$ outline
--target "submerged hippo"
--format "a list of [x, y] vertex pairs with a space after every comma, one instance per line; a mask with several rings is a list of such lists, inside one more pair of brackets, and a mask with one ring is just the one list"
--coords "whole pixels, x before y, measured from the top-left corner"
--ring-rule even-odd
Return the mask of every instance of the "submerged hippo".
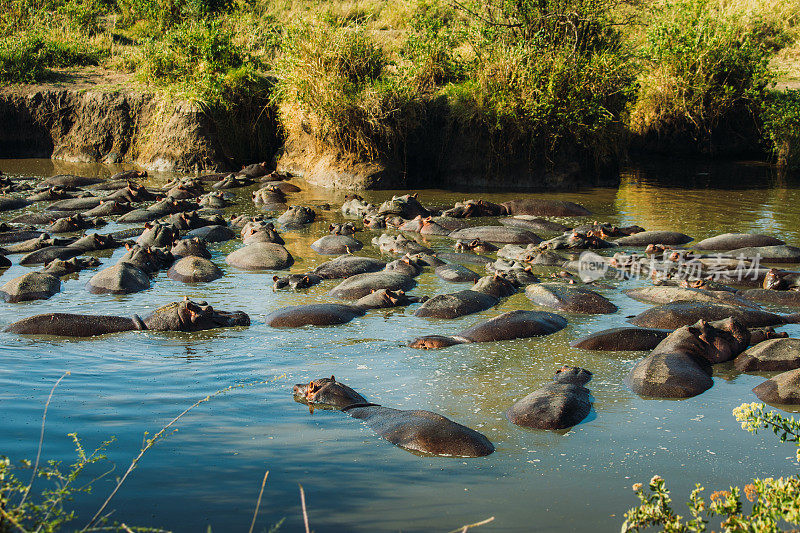
[[88, 291], [94, 294], [129, 294], [139, 292], [150, 288], [150, 278], [142, 269], [135, 265], [127, 262], [121, 262], [97, 272], [87, 283], [86, 287]]
[[554, 382], [534, 391], [516, 402], [506, 411], [506, 415], [510, 421], [516, 425], [541, 430], [563, 430], [575, 426], [586, 418], [591, 411], [592, 401], [590, 392], [584, 385], [591, 380], [592, 373], [579, 367], [564, 366], [555, 373]]
[[653, 350], [650, 355], [637, 363], [627, 376], [625, 381], [632, 391], [643, 397], [666, 398], [688, 398], [700, 394], [712, 386], [711, 369], [712, 364], [728, 361], [746, 349], [750, 341], [750, 332], [743, 323], [733, 318], [709, 323], [702, 319], [690, 326], [683, 326], [672, 333]]
[[440, 456], [479, 457], [491, 454], [494, 450], [492, 443], [483, 435], [467, 427], [454, 422], [439, 414], [422, 410], [400, 410], [383, 407], [369, 402], [361, 395], [349, 387], [338, 382], [333, 377], [314, 380], [307, 384], [298, 384], [294, 386], [293, 391], [296, 401], [312, 406], [340, 410], [355, 418], [363, 421], [380, 436], [395, 445], [411, 451]]
[[579, 216], [587, 216], [592, 215], [590, 211], [581, 205], [567, 201], [528, 198], [503, 202], [502, 204], [506, 209], [507, 214], [514, 216], [521, 215], [544, 216], [560, 216], [564, 217]]
[[735, 368], [741, 372], [766, 371], [785, 371], [800, 368], [800, 339], [794, 338], [776, 338], [763, 341], [748, 349], [733, 360]]
[[767, 235], [740, 233], [728, 233], [704, 239], [693, 246], [697, 250], [713, 250], [726, 251], [748, 247], [759, 247], [785, 245], [784, 241]]
[[19, 302], [36, 300], [41, 299], [47, 299], [60, 291], [61, 283], [59, 278], [50, 274], [38, 272], [29, 272], [5, 283], [0, 289], [0, 295], [7, 302]]
[[192, 255], [188, 255], [179, 260], [168, 270], [167, 275], [170, 279], [186, 283], [209, 282], [217, 279], [223, 276], [223, 272], [212, 262], [209, 259]]
[[349, 235], [339, 234], [327, 235], [317, 240], [310, 245], [311, 249], [323, 255], [339, 255], [345, 253], [349, 253], [362, 250], [363, 244]]
[[294, 263], [294, 259], [290, 253], [282, 245], [264, 242], [255, 242], [257, 243], [247, 245], [229, 254], [226, 258], [226, 262], [232, 266], [245, 270], [279, 270], [288, 268]]
[[322, 277], [312, 273], [307, 273], [303, 274], [290, 274], [286, 276], [280, 277], [276, 275], [273, 278], [273, 289], [275, 290], [287, 288], [294, 290], [300, 290], [311, 287], [321, 282], [323, 279]]
[[527, 244], [531, 243], [536, 244], [543, 242], [541, 238], [535, 234], [529, 231], [520, 228], [508, 226], [474, 226], [452, 232], [449, 236], [453, 239], [467, 241], [479, 240], [494, 243]]
[[21, 334], [66, 336], [67, 337], [87, 337], [125, 331], [139, 330], [192, 332], [222, 327], [249, 326], [250, 322], [248, 315], [241, 311], [227, 312], [214, 310], [208, 303], [185, 300], [165, 305], [143, 319], [135, 315], [131, 318], [122, 317], [56, 313], [42, 314], [20, 320], [6, 327], [4, 331]]
[[570, 345], [579, 349], [598, 351], [631, 351], [652, 350], [671, 333], [672, 329], [645, 328], [635, 327], [618, 327], [593, 333], [574, 341]]
[[347, 323], [366, 312], [365, 308], [345, 304], [324, 303], [320, 304], [310, 304], [286, 307], [269, 313], [265, 318], [266, 324], [272, 327], [281, 328], [295, 328], [309, 325], [318, 326], [338, 325]]
[[478, 312], [491, 308], [499, 303], [499, 298], [491, 295], [471, 290], [466, 290], [448, 294], [438, 295], [428, 300], [418, 309], [414, 312], [414, 316], [451, 319]]
[[692, 324], [702, 319], [712, 321], [733, 317], [748, 327], [757, 327], [772, 326], [800, 322], [800, 314], [780, 315], [754, 308], [715, 303], [679, 301], [656, 306], [645, 311], [629, 320], [632, 324], [642, 327], [674, 329]]
[[415, 286], [416, 282], [412, 277], [399, 273], [386, 271], [359, 274], [349, 277], [331, 290], [328, 294], [333, 297], [348, 300], [356, 300], [376, 290], [382, 289], [399, 290], [407, 291]]
[[644, 247], [650, 245], [679, 245], [686, 244], [694, 239], [682, 233], [671, 231], [644, 231], [620, 238], [613, 242], [620, 246]]
[[538, 305], [572, 313], [587, 314], [608, 314], [616, 312], [618, 308], [602, 295], [588, 288], [556, 282], [547, 282], [527, 286], [525, 294], [529, 299]]
[[794, 369], [777, 375], [755, 387], [753, 391], [760, 400], [766, 403], [776, 405], [800, 405], [800, 369]]
[[491, 342], [547, 335], [557, 332], [567, 326], [567, 320], [559, 315], [550, 312], [517, 310], [504, 313], [491, 319], [476, 324], [458, 334], [451, 336], [432, 335], [420, 337], [410, 342], [409, 347], [423, 349], [438, 349], [460, 344], [479, 342]]

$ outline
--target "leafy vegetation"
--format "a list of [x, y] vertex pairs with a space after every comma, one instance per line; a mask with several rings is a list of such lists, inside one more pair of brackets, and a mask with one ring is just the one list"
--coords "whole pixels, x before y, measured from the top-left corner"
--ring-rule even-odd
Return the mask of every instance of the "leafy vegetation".
[[[706, 532], [712, 519], [719, 524], [722, 532], [751, 532], [768, 533], [781, 531], [782, 523], [800, 524], [800, 478], [794, 475], [789, 477], [757, 479], [744, 487], [743, 491], [748, 501], [752, 503], [752, 509], [747, 512], [741, 498], [741, 490], [737, 487], [711, 493], [708, 502], [702, 495], [704, 489], [699, 483], [691, 493], [687, 504], [691, 518], [686, 520], [673, 509], [669, 491], [663, 478], [655, 476], [650, 480], [647, 493], [640, 482], [633, 485], [633, 489], [639, 499], [640, 505], [626, 512], [622, 532], [639, 531], [644, 528], [657, 527], [668, 533], [689, 532]], [[782, 442], [794, 442], [798, 447], [796, 454], [800, 461], [800, 422], [791, 417], [785, 417], [774, 411], [767, 411], [762, 403], [743, 404], [734, 410], [734, 414], [745, 430], [754, 433], [761, 429], [771, 430]]]
[[771, 59], [781, 49], [797, 49], [800, 0], [660, 0], [650, 3], [609, 0], [348, 0], [334, 3], [311, 0], [0, 0], [0, 83], [36, 82], [52, 78], [62, 69], [91, 65], [133, 73], [136, 81], [225, 110], [245, 99], [268, 97], [281, 108], [287, 131], [302, 124], [317, 140], [369, 159], [401, 150], [408, 137], [444, 108], [450, 123], [487, 138], [500, 160], [509, 155], [546, 162], [578, 149], [600, 158], [614, 154], [626, 145], [626, 134], [680, 132], [701, 141], [733, 115], [750, 117], [780, 161], [793, 162], [797, 141], [783, 124], [792, 122], [793, 99], [773, 96], [770, 85], [777, 73]]

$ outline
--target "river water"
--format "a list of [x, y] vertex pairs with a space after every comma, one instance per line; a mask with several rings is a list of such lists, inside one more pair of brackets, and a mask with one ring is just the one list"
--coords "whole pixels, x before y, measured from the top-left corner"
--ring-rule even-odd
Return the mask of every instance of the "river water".
[[[243, 309], [253, 320], [249, 328], [192, 334], [132, 332], [85, 340], [45, 340], [0, 333], [0, 453], [14, 459], [35, 458], [44, 404], [53, 384], [66, 371], [71, 372], [55, 391], [47, 417], [42, 458], [73, 462], [76, 454], [68, 434], [77, 432], [88, 450], [113, 435], [107, 458], [93, 473], [116, 469], [74, 502], [79, 527], [94, 513], [141, 447], [146, 430], [151, 435], [195, 401], [231, 385], [274, 379], [269, 383], [238, 388], [198, 406], [176, 423], [177, 431], [150, 449], [111, 503], [112, 520], [179, 531], [247, 531], [265, 471], [269, 471], [255, 531], [262, 531], [283, 520], [282, 531], [303, 529], [298, 484], [303, 485], [313, 531], [446, 531], [493, 516], [495, 520], [477, 531], [618, 531], [625, 511], [636, 503], [630, 486], [658, 474], [666, 478], [679, 511], [695, 481], [714, 491], [745, 483], [753, 477], [795, 474], [794, 450], [768, 435], [753, 436], [741, 430], [730, 411], [743, 402], [757, 401], [750, 390], [765, 378], [735, 373], [731, 366], [717, 365], [712, 390], [684, 401], [643, 400], [625, 388], [623, 377], [643, 353], [588, 352], [568, 347], [571, 340], [601, 329], [623, 325], [625, 318], [647, 308], [614, 288], [602, 290], [621, 310], [613, 315], [570, 316], [567, 329], [544, 338], [456, 346], [438, 351], [417, 351], [404, 346], [409, 339], [424, 334], [452, 334], [476, 322], [512, 309], [536, 309], [522, 292], [503, 301], [496, 309], [454, 320], [435, 320], [413, 317], [414, 307], [374, 311], [343, 326], [281, 331], [264, 325], [264, 315], [282, 306], [325, 300], [333, 279], [301, 293], [272, 292], [272, 273], [239, 271], [223, 262], [225, 255], [242, 244], [232, 241], [210, 246], [214, 261], [227, 275], [213, 283], [188, 286], [158, 274], [151, 289], [127, 296], [92, 295], [83, 288], [92, 270], [62, 283], [62, 291], [47, 301], [0, 305], [0, 326], [34, 314], [54, 311], [142, 316], [162, 304], [188, 296], [226, 310]], [[699, 240], [723, 232], [765, 232], [800, 246], [800, 186], [774, 177], [768, 167], [752, 164], [678, 164], [671, 160], [626, 170], [621, 186], [532, 196], [573, 200], [592, 210], [597, 220], [684, 232]], [[398, 408], [431, 410], [485, 433], [497, 447], [493, 455], [476, 459], [421, 457], [393, 446], [342, 412], [310, 410], [292, 400], [291, 385], [334, 374], [374, 403]], [[513, 402], [546, 383], [561, 364], [581, 365], [595, 374], [588, 386], [596, 400], [590, 418], [564, 434], [526, 430], [508, 422], [503, 413]], [[333, 204], [309, 229], [283, 233], [296, 262], [291, 272], [303, 272], [328, 259], [307, 247], [338, 219], [343, 193], [313, 188], [295, 180], [304, 190], [290, 197], [290, 204]], [[115, 167], [63, 164], [41, 160], [0, 160], [0, 170], [7, 174], [46, 176], [64, 172], [105, 176], [117, 171]], [[445, 283], [427, 271], [412, 294], [435, 295], [468, 287]], [[427, 189], [419, 194], [423, 204], [441, 205], [477, 195]], [[252, 188], [236, 190], [240, 201], [229, 212], [257, 213], [250, 199]], [[26, 271], [16, 263], [0, 276], [0, 285]], [[500, 201], [529, 194], [488, 192], [483, 198]], [[452, 241], [434, 238], [429, 244], [436, 250], [451, 250]], [[392, 191], [362, 193], [371, 202], [390, 198]], [[645, 284], [641, 281], [612, 282], [619, 289]], [[163, 174], [148, 181], [156, 186], [172, 176]], [[355, 235], [366, 244], [373, 234], [368, 231]], [[123, 252], [117, 249], [104, 263], [114, 262]], [[125, 227], [111, 223], [100, 231], [107, 232]], [[798, 337], [799, 326], [783, 329]], [[367, 245], [361, 255], [378, 254]]]

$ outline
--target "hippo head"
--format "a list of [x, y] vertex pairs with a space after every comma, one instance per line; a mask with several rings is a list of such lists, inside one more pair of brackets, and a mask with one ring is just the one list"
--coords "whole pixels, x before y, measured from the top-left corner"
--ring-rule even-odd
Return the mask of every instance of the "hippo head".
[[205, 302], [195, 302], [185, 299], [184, 301], [176, 302], [163, 306], [144, 319], [147, 329], [158, 331], [182, 331], [187, 332], [198, 331], [223, 327], [247, 326], [251, 323], [248, 315], [241, 311], [229, 312], [217, 311]]
[[707, 345], [705, 357], [713, 363], [727, 361], [745, 350], [750, 345], [750, 331], [741, 323], [732, 317], [727, 319], [709, 323], [702, 319], [690, 327], [691, 332]]
[[765, 327], [761, 328], [750, 328], [750, 345], [755, 345], [766, 340], [772, 339], [785, 338], [789, 337], [787, 332], [777, 332], [771, 327]]
[[555, 372], [554, 381], [560, 383], [580, 385], [584, 385], [590, 381], [592, 377], [592, 372], [582, 368], [565, 365]]
[[415, 339], [409, 343], [409, 347], [419, 349], [439, 349], [444, 348], [458, 344], [462, 344], [463, 342], [453, 337], [436, 335], [429, 335], [421, 337]]
[[316, 407], [334, 409], [342, 409], [355, 404], [364, 404], [368, 403], [366, 399], [351, 388], [341, 383], [336, 381], [334, 375], [329, 378], [323, 378], [311, 381], [307, 384], [298, 384], [294, 385], [293, 390], [295, 401]]
[[783, 278], [779, 270], [774, 268], [769, 270], [764, 279], [763, 284], [763, 289], [780, 290], [786, 290], [788, 286], [787, 282]]

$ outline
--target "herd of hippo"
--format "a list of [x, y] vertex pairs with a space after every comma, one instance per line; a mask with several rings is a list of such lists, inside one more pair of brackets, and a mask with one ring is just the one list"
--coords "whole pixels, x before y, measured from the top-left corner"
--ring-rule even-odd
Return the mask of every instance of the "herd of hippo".
[[[626, 296], [653, 306], [636, 316], [620, 318], [620, 326], [573, 340], [574, 349], [650, 352], [632, 368], [623, 381], [634, 393], [647, 398], [690, 398], [713, 387], [712, 366], [731, 361], [739, 372], [780, 372], [753, 390], [762, 401], [779, 405], [800, 404], [800, 341], [772, 328], [800, 322], [800, 314], [772, 312], [761, 305], [800, 309], [800, 273], [785, 269], [787, 264], [800, 263], [800, 249], [768, 235], [726, 233], [697, 242], [683, 233], [595, 222], [565, 225], [564, 221], [589, 220], [590, 211], [572, 202], [527, 198], [498, 203], [471, 199], [448, 206], [426, 207], [412, 194], [396, 196], [377, 206], [356, 195], [346, 195], [338, 217], [329, 205], [289, 205], [287, 198], [301, 190], [290, 176], [258, 163], [233, 173], [174, 179], [162, 187], [146, 186], [147, 173], [130, 170], [107, 179], [62, 175], [41, 179], [0, 176], [0, 211], [6, 215], [0, 226], [0, 269], [16, 264], [34, 268], [2, 285], [0, 295], [9, 303], [48, 299], [60, 291], [62, 279], [85, 269], [99, 269], [85, 284], [91, 294], [128, 294], [149, 289], [159, 270], [178, 283], [210, 283], [225, 274], [212, 260], [209, 246], [239, 238], [242, 245], [224, 258], [230, 268], [270, 272], [273, 289], [300, 291], [327, 282], [329, 302], [285, 307], [269, 311], [264, 322], [274, 329], [329, 326], [347, 323], [374, 310], [416, 304], [413, 315], [440, 320], [445, 333], [409, 339], [408, 346], [417, 349], [441, 349], [460, 344], [507, 341], [555, 334], [580, 315], [619, 313], [619, 308], [600, 292], [613, 288], [612, 281], [642, 276], [653, 284], [624, 291]], [[484, 435], [433, 412], [400, 410], [374, 404], [332, 376], [293, 386], [296, 400], [314, 407], [336, 409], [362, 421], [392, 444], [423, 454], [471, 457], [490, 455], [495, 447]], [[222, 311], [189, 299], [165, 305], [143, 318], [59, 313], [32, 315], [4, 327], [13, 334], [85, 337], [138, 330], [191, 332], [215, 328], [250, 326], [250, 318], [243, 311]], [[569, 430], [591, 413], [590, 370], [563, 365], [551, 381], [508, 406], [506, 417], [512, 424], [542, 430]], [[309, 245], [314, 254], [336, 256], [306, 272], [287, 272], [295, 262], [283, 238], [323, 219], [329, 233]], [[446, 320], [489, 310], [521, 290], [538, 310], [511, 310], [462, 330], [447, 330]], [[430, 297], [410, 294], [427, 268], [455, 290]], [[234, 189], [252, 187], [251, 198], [260, 215], [224, 215], [240, 199]], [[589, 250], [602, 267], [598, 277], [581, 277], [581, 254]], [[115, 264], [104, 264], [95, 252], [125, 248]], [[130, 227], [102, 234], [110, 220]], [[391, 256], [390, 262], [361, 254], [372, 246], [372, 256]], [[372, 232], [374, 238], [359, 240], [359, 232]]]

